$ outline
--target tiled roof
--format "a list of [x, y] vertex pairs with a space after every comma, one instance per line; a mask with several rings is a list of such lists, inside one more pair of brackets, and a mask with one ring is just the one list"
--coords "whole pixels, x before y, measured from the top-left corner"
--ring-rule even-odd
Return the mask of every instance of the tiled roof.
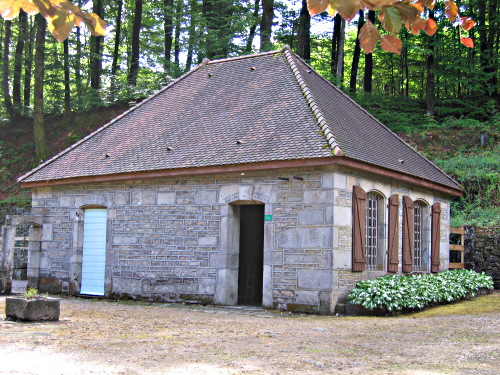
[[456, 189], [458, 185], [434, 165], [411, 148], [334, 86], [320, 76], [288, 49], [204, 63], [173, 82], [109, 123], [20, 178], [19, 182], [53, 181], [79, 177], [102, 176], [135, 172], [157, 171], [182, 168], [194, 168], [274, 161], [347, 157], [414, 176]]

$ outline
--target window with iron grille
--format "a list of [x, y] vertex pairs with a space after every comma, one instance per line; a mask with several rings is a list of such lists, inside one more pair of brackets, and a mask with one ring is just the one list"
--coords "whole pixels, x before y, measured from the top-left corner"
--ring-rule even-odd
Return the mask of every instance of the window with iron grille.
[[423, 206], [421, 202], [415, 202], [414, 207], [414, 254], [413, 265], [414, 270], [419, 271], [422, 269], [422, 239], [423, 217], [422, 213], [423, 209]]
[[430, 237], [429, 216], [429, 207], [423, 201], [415, 201], [414, 206], [414, 242], [413, 265], [413, 271], [428, 271], [429, 263], [429, 241]]
[[381, 247], [383, 234], [382, 219], [380, 207], [382, 207], [382, 197], [378, 194], [374, 192], [368, 192], [366, 200], [366, 245], [366, 266], [368, 270], [377, 270], [382, 263], [381, 259], [382, 253]]

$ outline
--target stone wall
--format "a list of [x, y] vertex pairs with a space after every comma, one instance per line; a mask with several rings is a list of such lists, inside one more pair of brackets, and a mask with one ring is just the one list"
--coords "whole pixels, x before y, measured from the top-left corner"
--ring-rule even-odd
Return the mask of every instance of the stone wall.
[[465, 227], [465, 267], [468, 269], [472, 269], [478, 272], [484, 272], [493, 277], [495, 289], [500, 289], [500, 233], [492, 234], [481, 233], [473, 227]]
[[401, 184], [332, 166], [322, 167], [144, 180], [34, 188], [32, 214], [43, 217], [41, 248], [39, 262], [39, 288], [43, 291], [79, 294], [82, 272], [83, 234], [85, 208], [107, 208], [107, 230], [105, 292], [106, 296], [138, 298], [161, 301], [193, 301], [224, 304], [237, 304], [237, 294], [239, 230], [238, 204], [265, 204], [264, 247], [263, 306], [289, 310], [329, 313], [333, 312], [338, 298], [344, 296], [357, 280], [385, 274], [385, 270], [351, 273], [351, 215], [352, 185], [357, 184], [367, 191], [376, 189], [386, 198], [395, 193], [411, 195], [412, 199], [424, 199], [430, 204], [442, 201], [442, 268], [448, 267], [447, 248], [449, 208], [447, 198]]

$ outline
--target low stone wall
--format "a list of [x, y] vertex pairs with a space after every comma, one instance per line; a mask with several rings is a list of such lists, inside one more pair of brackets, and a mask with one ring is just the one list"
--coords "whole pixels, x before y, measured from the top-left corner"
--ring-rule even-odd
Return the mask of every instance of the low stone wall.
[[465, 268], [474, 270], [478, 272], [484, 271], [487, 274], [493, 277], [495, 289], [500, 289], [500, 231], [490, 234], [483, 233], [472, 227], [465, 227]]

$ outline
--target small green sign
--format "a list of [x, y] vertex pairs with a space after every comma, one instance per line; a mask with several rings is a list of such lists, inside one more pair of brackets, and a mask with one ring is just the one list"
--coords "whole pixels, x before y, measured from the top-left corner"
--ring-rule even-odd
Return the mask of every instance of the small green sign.
[[267, 221], [272, 221], [272, 215], [264, 215], [264, 220]]

